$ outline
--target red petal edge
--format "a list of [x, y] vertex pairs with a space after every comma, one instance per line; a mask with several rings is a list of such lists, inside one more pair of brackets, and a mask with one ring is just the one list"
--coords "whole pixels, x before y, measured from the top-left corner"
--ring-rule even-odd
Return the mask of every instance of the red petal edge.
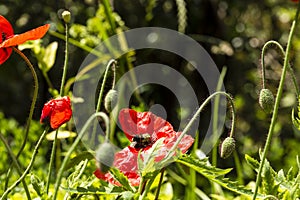
[[5, 40], [0, 44], [0, 48], [10, 47], [15, 46], [22, 44], [27, 41], [30, 40], [36, 40], [42, 38], [46, 33], [49, 29], [50, 28], [50, 24], [45, 24], [47, 25], [44, 25], [26, 32], [18, 35], [15, 35]]

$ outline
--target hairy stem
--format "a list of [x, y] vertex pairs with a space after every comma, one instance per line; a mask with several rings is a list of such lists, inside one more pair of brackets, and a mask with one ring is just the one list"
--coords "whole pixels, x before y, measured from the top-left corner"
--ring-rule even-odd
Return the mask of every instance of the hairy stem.
[[[8, 153], [9, 153], [10, 156], [17, 170], [17, 171], [21, 177], [22, 173], [21, 168], [17, 160], [17, 159], [13, 153], [9, 145], [3, 135], [0, 132], [0, 140], [2, 141], [6, 148]], [[28, 199], [30, 200], [31, 198], [30, 193], [28, 189], [28, 187], [25, 181], [26, 180], [22, 180], [22, 182], [27, 198]]]
[[1, 200], [2, 200], [6, 199], [7, 195], [21, 182], [22, 182], [31, 169], [34, 163], [36, 156], [38, 152], [38, 150], [41, 144], [49, 129], [49, 127], [47, 127], [44, 131], [40, 138], [35, 146], [30, 162], [26, 169], [23, 173], [21, 177], [5, 191], [0, 199]]
[[267, 154], [269, 150], [272, 138], [274, 131], [274, 129], [276, 122], [278, 114], [278, 111], [282, 94], [283, 90], [284, 83], [288, 66], [289, 64], [289, 56], [291, 47], [291, 43], [295, 30], [295, 28], [298, 22], [299, 11], [300, 7], [300, 3], [298, 3], [297, 11], [296, 14], [295, 19], [292, 24], [289, 36], [285, 53], [284, 62], [283, 68], [279, 85], [275, 101], [274, 110], [273, 108], [273, 113], [269, 129], [266, 142], [261, 159], [258, 174], [257, 174], [255, 190], [253, 196], [253, 200], [255, 200], [257, 195], [258, 189], [261, 179], [261, 175], [263, 167]]
[[58, 172], [57, 178], [56, 179], [55, 188], [52, 200], [56, 200], [57, 196], [63, 173], [67, 164], [69, 160], [71, 155], [82, 138], [86, 131], [88, 127], [95, 118], [98, 117], [106, 118], [107, 117], [105, 113], [101, 112], [98, 112], [89, 117], [89, 118], [85, 124], [84, 125], [80, 132], [65, 156], [61, 166]]

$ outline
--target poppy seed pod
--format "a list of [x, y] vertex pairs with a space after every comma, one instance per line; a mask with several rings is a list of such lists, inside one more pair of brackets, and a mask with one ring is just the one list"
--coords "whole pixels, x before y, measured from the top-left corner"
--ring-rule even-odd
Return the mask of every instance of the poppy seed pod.
[[71, 17], [71, 13], [68, 11], [66, 10], [62, 12], [62, 17], [65, 23], [70, 23]]
[[100, 144], [97, 150], [96, 151], [96, 159], [98, 167], [101, 171], [102, 172], [106, 173], [113, 164], [114, 160], [114, 158], [115, 150], [113, 145], [107, 142]]
[[273, 110], [274, 104], [275, 102], [274, 97], [272, 93], [269, 89], [262, 89], [260, 92], [259, 99], [259, 103], [262, 109], [267, 113], [271, 113]]
[[230, 137], [227, 137], [220, 145], [220, 154], [221, 158], [225, 159], [229, 157], [231, 155], [235, 148], [235, 142], [234, 138]]
[[118, 94], [116, 90], [112, 89], [106, 94], [104, 101], [104, 106], [107, 112], [111, 112], [112, 110], [115, 106], [117, 102], [118, 96]]

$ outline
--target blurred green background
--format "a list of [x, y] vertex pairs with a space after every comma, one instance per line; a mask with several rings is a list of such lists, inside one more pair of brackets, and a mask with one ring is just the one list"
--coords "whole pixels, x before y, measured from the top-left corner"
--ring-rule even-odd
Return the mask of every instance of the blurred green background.
[[[198, 41], [207, 51], [211, 56], [220, 70], [226, 65], [227, 71], [224, 83], [227, 92], [231, 93], [234, 97], [237, 110], [237, 127], [235, 135], [239, 154], [241, 161], [245, 153], [257, 157], [257, 150], [264, 145], [270, 121], [270, 116], [262, 111], [258, 104], [258, 95], [261, 88], [260, 71], [260, 55], [263, 44], [269, 40], [277, 40], [285, 47], [289, 30], [296, 8], [296, 4], [285, 0], [245, 1], [233, 0], [229, 1], [211, 0], [187, 0], [183, 1], [167, 0], [116, 0], [111, 2], [114, 10], [120, 17], [127, 29], [139, 27], [154, 26], [163, 27], [175, 30], [179, 30]], [[14, 27], [16, 33], [21, 33], [45, 23], [53, 23], [52, 30], [63, 33], [60, 27], [62, 23], [59, 15], [64, 8], [72, 12], [72, 24], [86, 25], [88, 19], [94, 17], [99, 7], [99, 2], [95, 0], [67, 1], [55, 0], [51, 1], [21, 0], [0, 0], [0, 14], [6, 17]], [[21, 125], [25, 123], [29, 110], [33, 87], [32, 78], [30, 72], [23, 61], [14, 52], [9, 60], [0, 67], [0, 109], [4, 114], [6, 118], [15, 118]], [[299, 150], [299, 143], [300, 133], [293, 129], [291, 121], [291, 110], [296, 104], [296, 97], [290, 76], [288, 75], [286, 81], [277, 124], [269, 158], [276, 171], [282, 168], [287, 169], [295, 165], [295, 158]], [[199, 75], [183, 72], [184, 63], [173, 55], [166, 53], [157, 58], [157, 62], [172, 66], [186, 76], [196, 91], [201, 103], [208, 95]], [[267, 85], [276, 95], [276, 90], [281, 73], [282, 63], [282, 58], [276, 49], [270, 49], [265, 56]], [[44, 39], [45, 44], [57, 40], [59, 44], [55, 65], [49, 72], [49, 76], [53, 83], [55, 88], [59, 88], [62, 71], [64, 52], [64, 42], [49, 33]], [[70, 60], [68, 77], [75, 76], [84, 57], [89, 53], [70, 44]], [[40, 89], [34, 117], [38, 121], [42, 106], [50, 97], [46, 82], [42, 77], [41, 72], [37, 70], [39, 74]], [[298, 27], [293, 42], [291, 58], [291, 64], [295, 71], [297, 77], [299, 77], [299, 57], [300, 32]], [[168, 98], [159, 97], [162, 93], [157, 92], [152, 94], [161, 100], [161, 104], [168, 106], [166, 111], [174, 110], [173, 104], [169, 104]], [[209, 113], [204, 113], [200, 125], [200, 132], [206, 130]], [[74, 33], [71, 37], [91, 47], [96, 45], [95, 41], [85, 41]], [[142, 55], [134, 61], [134, 65], [147, 63], [147, 59]], [[246, 177], [253, 178], [253, 172], [244, 164], [244, 172]], [[36, 60], [29, 50], [23, 51], [36, 66]], [[230, 161], [220, 161], [220, 167], [233, 167]], [[177, 119], [170, 119], [173, 125]], [[222, 137], [227, 137], [225, 132]], [[161, 87], [158, 91], [164, 91]]]

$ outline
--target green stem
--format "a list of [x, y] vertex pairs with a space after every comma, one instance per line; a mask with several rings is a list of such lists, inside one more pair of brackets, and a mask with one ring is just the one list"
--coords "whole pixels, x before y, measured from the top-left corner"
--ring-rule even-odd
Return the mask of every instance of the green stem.
[[[63, 96], [64, 94], [64, 85], [66, 81], [66, 77], [68, 65], [68, 48], [69, 32], [68, 23], [65, 23], [65, 54], [63, 70], [62, 79], [60, 89], [60, 96]], [[46, 194], [48, 194], [51, 180], [51, 176], [55, 159], [56, 155], [57, 141], [58, 130], [60, 129], [57, 129], [55, 133], [55, 137], [53, 143], [51, 153], [49, 166], [48, 171], [46, 186]]]
[[[262, 49], [261, 58], [261, 63], [262, 71], [261, 69], [262, 79], [262, 88], [264, 89], [266, 87], [265, 84], [265, 63], [264, 61], [265, 53], [269, 46], [274, 45], [278, 47], [283, 57], [285, 56], [285, 53], [283, 48], [277, 41], [269, 40], [271, 41], [266, 42], [263, 47]], [[293, 84], [295, 88], [297, 96], [299, 96], [299, 88], [298, 86], [296, 77], [293, 71], [293, 70], [289, 64], [287, 65], [287, 69], [289, 73], [292, 78]]]
[[63, 70], [61, 85], [60, 90], [60, 96], [63, 96], [64, 94], [64, 86], [66, 79], [67, 70], [68, 66], [68, 48], [69, 32], [68, 23], [65, 23], [65, 56]]
[[232, 120], [230, 137], [234, 136], [233, 135], [236, 121], [235, 116], [235, 110], [233, 100], [231, 96], [225, 92], [219, 91], [217, 91], [208, 97], [201, 105], [197, 111], [187, 125], [182, 132], [182, 133], [178, 138], [177, 140], [168, 153], [165, 157], [166, 159], [167, 160], [176, 149], [181, 140], [189, 130], [194, 122], [197, 118], [203, 109], [209, 102], [209, 101], [217, 95], [222, 95], [226, 96], [229, 101], [231, 105]]
[[266, 157], [267, 153], [269, 150], [272, 138], [274, 132], [274, 128], [276, 123], [277, 116], [281, 98], [283, 90], [284, 83], [286, 75], [286, 73], [289, 63], [289, 56], [291, 47], [291, 43], [295, 30], [295, 28], [298, 22], [298, 19], [300, 7], [300, 3], [298, 3], [297, 11], [296, 14], [295, 19], [292, 24], [289, 36], [285, 53], [284, 63], [280, 81], [275, 101], [272, 118], [271, 121], [268, 133], [265, 146], [263, 152], [259, 168], [258, 174], [257, 174], [255, 190], [253, 196], [253, 200], [255, 200], [257, 195], [258, 189], [261, 179], [261, 175], [263, 167]]
[[161, 186], [162, 184], [163, 179], [164, 175], [165, 168], [162, 168], [161, 170], [161, 174], [158, 186], [156, 191], [155, 200], [158, 200], [159, 195]]
[[[21, 167], [20, 166], [17, 160], [17, 159], [13, 153], [9, 145], [2, 134], [0, 132], [0, 139], [4, 144], [13, 162], [13, 165], [14, 163], [16, 169], [20, 176], [22, 175]], [[25, 181], [26, 180], [22, 180], [22, 182], [27, 198], [28, 199], [30, 200], [31, 198], [30, 193], [28, 189], [28, 187]]]
[[102, 100], [104, 89], [105, 84], [106, 82], [108, 71], [110, 67], [115, 67], [116, 63], [116, 60], [112, 59], [113, 60], [110, 60], [106, 67], [106, 68], [103, 79], [100, 90], [99, 94], [98, 99], [96, 110], [96, 112], [99, 112], [101, 107]]
[[[104, 91], [104, 89], [106, 82], [109, 68], [112, 67], [114, 67], [116, 64], [116, 60], [112, 59], [108, 62], [108, 63], [105, 70], [103, 79], [100, 90], [97, 103], [96, 108], [96, 112], [99, 112], [101, 107], [102, 100]], [[92, 138], [95, 139], [96, 133], [96, 128], [97, 122], [96, 120], [93, 127]], [[106, 138], [108, 137], [109, 131], [107, 135], [106, 133]], [[110, 127], [106, 127], [107, 129]]]
[[96, 117], [100, 117], [104, 118], [107, 117], [105, 113], [101, 112], [98, 112], [89, 117], [89, 118], [85, 124], [84, 125], [80, 132], [65, 156], [61, 166], [58, 172], [58, 174], [56, 180], [54, 194], [52, 199], [55, 200], [56, 200], [57, 196], [62, 177], [64, 171], [68, 161], [69, 161], [71, 155], [82, 138], [86, 131], [86, 130], [91, 123]]
[[22, 182], [31, 169], [33, 165], [40, 146], [49, 129], [49, 127], [47, 127], [44, 131], [40, 138], [35, 146], [30, 162], [26, 169], [23, 173], [21, 177], [12, 185], [5, 191], [0, 199], [1, 200], [2, 200], [6, 199], [7, 195], [21, 182]]
[[[218, 134], [218, 124], [219, 114], [218, 116], [219, 110], [219, 106], [220, 98], [218, 95], [215, 99], [214, 103], [213, 116], [213, 133], [214, 137], [215, 139]], [[226, 74], [227, 68], [228, 67], [223, 67], [220, 75], [216, 89], [216, 91], [220, 91], [222, 87], [224, 78]], [[215, 145], [212, 151], [212, 164], [213, 166], [217, 166], [217, 159], [218, 145]]]
[[103, 6], [104, 6], [104, 10], [110, 24], [111, 29], [113, 33], [116, 33], [116, 26], [114, 18], [112, 15], [112, 10], [110, 4], [111, 3], [107, 0], [102, 0]]
[[52, 89], [54, 88], [52, 82], [51, 82], [47, 73], [47, 72], [42, 70], [42, 73], [47, 83], [49, 88]]
[[[37, 75], [33, 66], [29, 60], [20, 50], [15, 47], [12, 47], [15, 52], [21, 56], [21, 57], [25, 62], [29, 68], [32, 74], [34, 82], [34, 90], [31, 104], [30, 109], [29, 116], [27, 120], [23, 143], [22, 143], [20, 148], [16, 156], [16, 160], [20, 156], [26, 145], [27, 140], [29, 132], [30, 126], [32, 119], [35, 106], [37, 100], [38, 92], [39, 88], [38, 79]], [[11, 172], [11, 167], [10, 167], [7, 174], [6, 184], [4, 185], [7, 185], [9, 180], [9, 176]]]
[[30, 127], [30, 126], [32, 119], [35, 106], [37, 99], [39, 86], [38, 82], [38, 78], [34, 68], [30, 61], [29, 60], [20, 50], [15, 47], [13, 47], [13, 50], [20, 55], [30, 69], [34, 80], [34, 91], [31, 105], [26, 127], [24, 136], [24, 140], [20, 148], [18, 154], [17, 152], [16, 158], [18, 158], [22, 152], [26, 144]]

